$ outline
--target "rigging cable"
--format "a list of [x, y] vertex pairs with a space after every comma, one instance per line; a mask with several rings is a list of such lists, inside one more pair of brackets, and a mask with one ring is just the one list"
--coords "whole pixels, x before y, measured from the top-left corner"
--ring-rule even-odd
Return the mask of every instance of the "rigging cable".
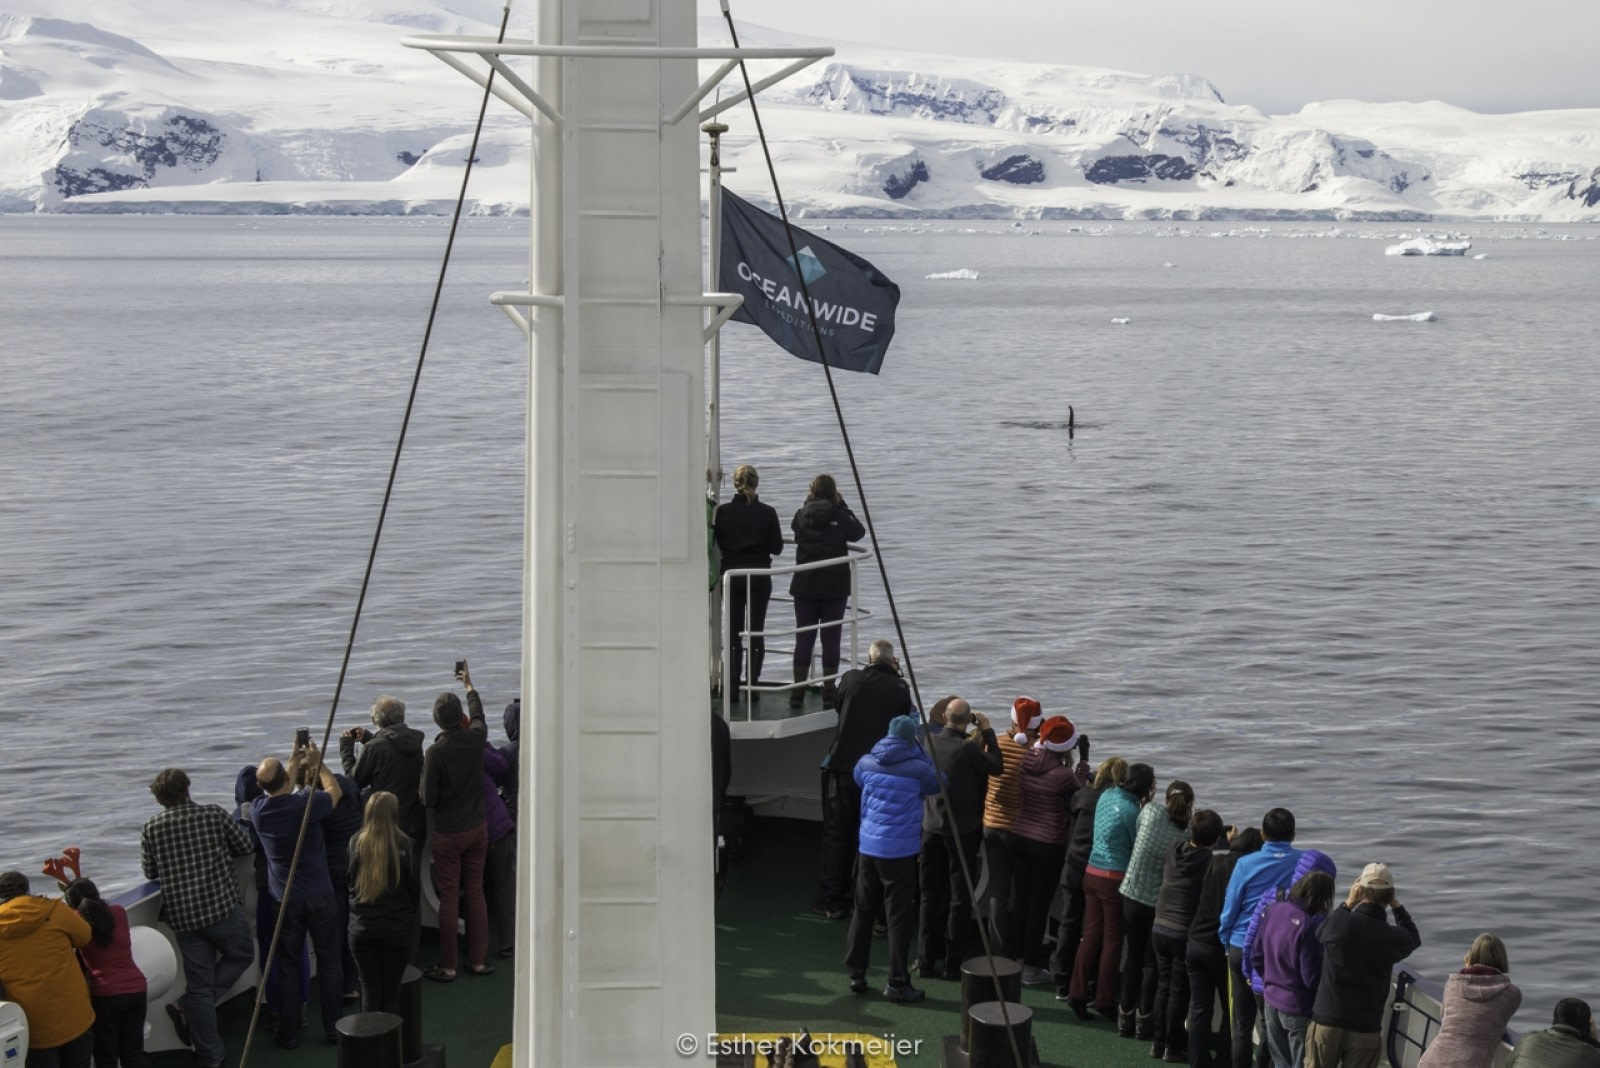
[[[804, 272], [796, 270], [804, 305], [849, 464], [900, 648], [905, 658], [905, 667], [918, 715], [923, 725], [922, 746], [931, 758], [931, 744], [926, 729], [928, 725], [909, 649], [880, 547], [863, 483]], [[745, 59], [739, 58], [739, 68], [763, 153], [775, 200], [791, 252], [791, 262], [799, 264], [798, 246], [779, 183]], [[1010, 1017], [1010, 1010], [995, 967], [995, 958], [987, 923], [980, 922], [978, 926], [981, 942], [1016, 1068], [1024, 1068], [1027, 1064]], [[953, 851], [958, 858], [969, 900], [976, 904], [975, 880], [964, 850], [957, 847]], [[939, 777], [939, 801], [954, 829], [956, 816], [950, 803], [945, 777]], [[720, 0], [721, 10], [727, 24], [733, 47], [739, 49], [738, 33], [727, 0]]]
[[[326, 754], [336, 717], [389, 506], [393, 495], [401, 457], [415, 404], [425, 361], [442, 297], [443, 289], [461, 219], [496, 73], [492, 65], [487, 77], [412, 380], [410, 390], [387, 479], [385, 489], [322, 738], [317, 767], [319, 778], [326, 765]], [[252, 1043], [258, 1029], [268, 983], [281, 938], [286, 904], [291, 896], [314, 805], [307, 802], [289, 868], [284, 881], [284, 899], [279, 906], [272, 936], [261, 966], [252, 1012], [240, 1058], [240, 1068], [247, 1067]], [[505, 42], [512, 0], [505, 0], [496, 43]], [[294, 1005], [281, 1007], [283, 1012], [298, 1011], [298, 995]], [[297, 957], [301, 947], [291, 947]]]

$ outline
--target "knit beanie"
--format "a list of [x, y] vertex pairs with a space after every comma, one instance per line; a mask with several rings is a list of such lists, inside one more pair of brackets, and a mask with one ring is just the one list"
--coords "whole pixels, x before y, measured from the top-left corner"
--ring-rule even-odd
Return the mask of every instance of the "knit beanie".
[[888, 737], [903, 739], [909, 741], [914, 741], [916, 737], [917, 723], [911, 716], [903, 715], [892, 718], [888, 727]]
[[15, 897], [27, 895], [31, 889], [27, 876], [20, 872], [14, 871], [8, 871], [0, 875], [0, 902], [7, 901]]

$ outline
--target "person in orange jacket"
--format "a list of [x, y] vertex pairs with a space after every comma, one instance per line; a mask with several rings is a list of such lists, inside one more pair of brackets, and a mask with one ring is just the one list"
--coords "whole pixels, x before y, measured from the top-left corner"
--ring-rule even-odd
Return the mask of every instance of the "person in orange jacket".
[[19, 1004], [27, 1018], [31, 1036], [26, 1068], [88, 1068], [92, 1058], [94, 1013], [84, 975], [75, 951], [89, 943], [92, 929], [84, 919], [60, 900], [31, 896], [28, 878], [18, 871], [0, 873], [0, 982], [5, 998]]

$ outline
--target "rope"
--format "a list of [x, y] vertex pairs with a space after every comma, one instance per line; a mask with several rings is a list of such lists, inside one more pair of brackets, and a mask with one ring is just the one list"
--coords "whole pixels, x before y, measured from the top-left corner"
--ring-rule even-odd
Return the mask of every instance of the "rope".
[[[431, 337], [437, 317], [446, 276], [464, 208], [468, 185], [476, 157], [495, 75], [492, 67], [486, 82], [437, 280], [385, 489], [322, 738], [317, 767], [319, 778], [326, 768], [326, 755], [347, 674], [387, 515]], [[288, 900], [291, 896], [314, 805], [308, 803], [305, 807], [273, 933], [261, 969], [250, 1021], [240, 1058], [240, 1068], [246, 1068], [259, 1024], [271, 970], [279, 948]], [[497, 41], [505, 41], [512, 0], [505, 0]], [[283, 1006], [281, 1012], [298, 1011], [298, 995], [293, 1005]], [[293, 947], [297, 956], [300, 947]]]
[[[802, 297], [824, 375], [876, 561], [919, 718], [926, 729], [927, 722], [910, 652], [877, 536], [865, 490], [804, 273], [796, 270]], [[790, 248], [792, 262], [799, 264], [798, 248], [793, 225], [789, 218], [745, 60], [740, 58], [739, 68], [762, 149], [775, 200]], [[1016, 1068], [1026, 1068], [1027, 1064], [1012, 1025], [1006, 999], [994, 966], [995, 958], [986, 922], [978, 925], [984, 956], [987, 961]], [[955, 847], [969, 900], [976, 902], [975, 883], [965, 851]], [[721, 7], [735, 50], [739, 47], [738, 33], [727, 0], [721, 0]], [[940, 775], [939, 800], [953, 829], [956, 824], [946, 785]], [[922, 745], [932, 759], [931, 744], [924, 728]]]

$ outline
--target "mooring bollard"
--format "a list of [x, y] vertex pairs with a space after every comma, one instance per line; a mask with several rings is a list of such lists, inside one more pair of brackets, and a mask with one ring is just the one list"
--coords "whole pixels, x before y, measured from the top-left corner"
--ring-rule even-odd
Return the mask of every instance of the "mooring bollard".
[[403, 1068], [401, 1031], [402, 1018], [394, 1013], [371, 1012], [351, 1015], [340, 1018], [335, 1025], [338, 1038], [338, 1068]]
[[407, 965], [402, 979], [399, 1010], [402, 1021], [402, 1052], [404, 1064], [411, 1065], [423, 1056], [423, 987], [421, 971], [413, 965]]
[[1000, 997], [1007, 1002], [1021, 1002], [1021, 965], [1007, 957], [977, 957], [964, 962], [961, 967], [961, 1014], [960, 1049], [969, 1051], [970, 1020], [969, 1011], [974, 1005], [996, 1001], [996, 979], [999, 979]]
[[973, 1005], [966, 1014], [970, 1030], [968, 1054], [968, 1068], [1012, 1068], [1014, 1064], [1012, 1035], [1026, 1065], [1037, 1063], [1031, 1033], [1032, 1010], [1022, 1004], [990, 1002]]

